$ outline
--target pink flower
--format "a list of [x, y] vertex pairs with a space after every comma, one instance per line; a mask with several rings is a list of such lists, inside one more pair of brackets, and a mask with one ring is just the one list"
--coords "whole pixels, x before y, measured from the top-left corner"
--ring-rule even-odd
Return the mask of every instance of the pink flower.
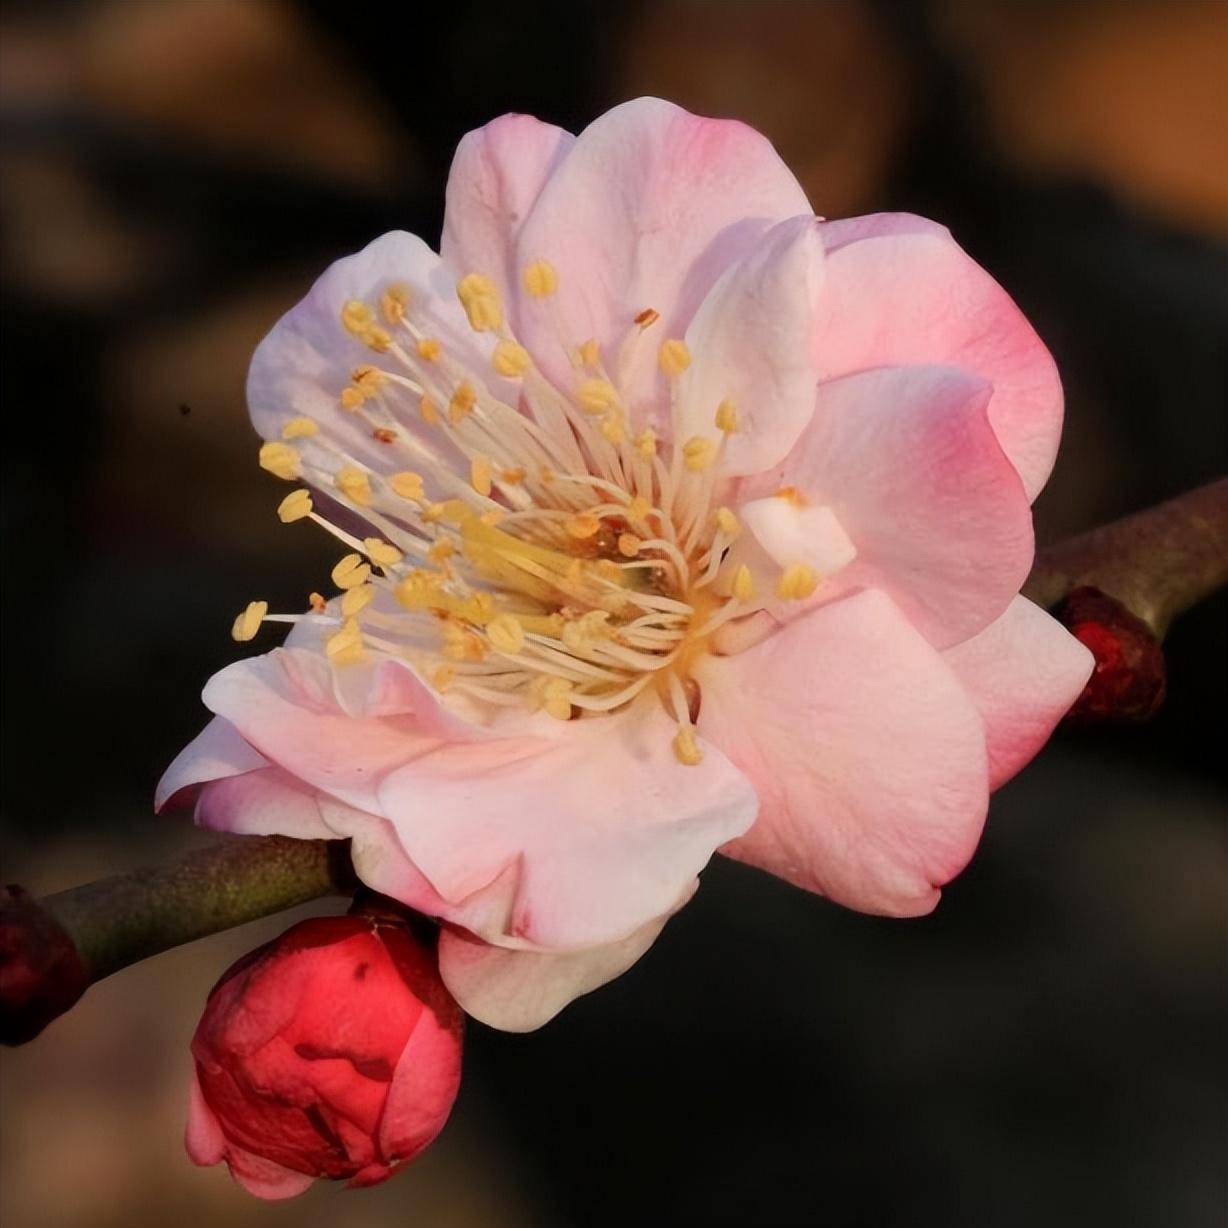
[[194, 1163], [207, 1166], [225, 1160], [238, 1183], [262, 1198], [284, 1198], [301, 1193], [315, 1178], [348, 1179], [351, 1185], [370, 1185], [387, 1179], [431, 1143], [446, 1122], [460, 1083], [462, 1015], [441, 983], [432, 955], [401, 924], [361, 915], [308, 919], [235, 964], [214, 987], [191, 1045], [197, 1067], [190, 1094], [186, 1147]]
[[[303, 483], [280, 507], [286, 521], [312, 516], [349, 551], [332, 576], [344, 595], [295, 616], [286, 647], [230, 666], [208, 682], [203, 698], [217, 718], [167, 771], [159, 800], [198, 785], [197, 821], [228, 831], [352, 838], [356, 872], [373, 887], [443, 921], [441, 972], [451, 990], [476, 1017], [508, 1030], [537, 1027], [570, 1000], [621, 973], [649, 946], [717, 849], [858, 910], [903, 916], [925, 913], [975, 850], [990, 793], [1032, 757], [1086, 681], [1091, 657], [1059, 624], [1018, 595], [1034, 553], [1029, 504], [1048, 476], [1060, 434], [1062, 390], [1048, 352], [1006, 294], [934, 223], [903, 214], [822, 223], [766, 139], [739, 123], [698, 118], [660, 100], [642, 99], [611, 110], [577, 138], [526, 116], [504, 116], [461, 141], [449, 180], [441, 257], [411, 235], [393, 232], [332, 266], [256, 351], [248, 391], [266, 469]], [[250, 639], [268, 611], [257, 602], [236, 622], [236, 638]]]

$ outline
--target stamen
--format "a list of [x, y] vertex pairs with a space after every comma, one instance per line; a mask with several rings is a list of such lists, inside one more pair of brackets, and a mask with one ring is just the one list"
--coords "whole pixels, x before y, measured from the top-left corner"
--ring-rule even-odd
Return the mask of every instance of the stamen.
[[292, 492], [283, 499], [277, 509], [277, 514], [282, 523], [290, 523], [306, 518], [312, 514], [313, 506], [309, 491], [305, 489], [299, 489]]
[[264, 601], [254, 601], [249, 603], [245, 609], [234, 621], [231, 633], [233, 639], [238, 642], [247, 642], [253, 640], [268, 612], [268, 603]]
[[363, 643], [362, 632], [356, 619], [350, 618], [343, 623], [341, 629], [327, 639], [325, 646], [327, 657], [334, 665], [341, 666], [360, 663], [364, 660], [366, 655]]
[[668, 377], [678, 377], [691, 365], [691, 354], [684, 341], [677, 339], [669, 339], [662, 343], [659, 350], [658, 359], [661, 369]]
[[312, 419], [301, 415], [290, 420], [283, 426], [281, 434], [283, 440], [290, 440], [315, 436], [319, 430], [318, 424]]
[[284, 442], [267, 442], [261, 446], [259, 453], [259, 463], [262, 468], [279, 478], [290, 481], [297, 480], [301, 475], [301, 456], [295, 448]]
[[812, 595], [817, 588], [819, 580], [812, 568], [805, 564], [797, 563], [784, 568], [778, 580], [775, 594], [780, 598], [786, 600], [802, 600]]
[[522, 283], [527, 293], [534, 298], [543, 298], [554, 294], [558, 287], [558, 275], [553, 266], [545, 260], [536, 260], [525, 267], [522, 274]]
[[371, 567], [359, 554], [355, 553], [344, 556], [335, 566], [330, 575], [337, 588], [344, 590], [352, 589], [367, 582], [371, 575]]

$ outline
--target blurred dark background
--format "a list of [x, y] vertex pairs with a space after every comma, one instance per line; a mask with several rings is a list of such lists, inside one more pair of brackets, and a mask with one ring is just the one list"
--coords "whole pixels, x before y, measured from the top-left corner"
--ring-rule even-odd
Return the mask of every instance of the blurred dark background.
[[[1065, 448], [1036, 512], [1040, 541], [1051, 541], [1207, 481], [1224, 469], [1228, 373], [1228, 2], [936, 0], [926, 3], [720, 0], [415, 6], [315, 0], [8, 0], [0, 10], [0, 308], [3, 328], [4, 876], [42, 893], [173, 854], [200, 838], [181, 816], [153, 819], [149, 799], [160, 769], [204, 721], [196, 696], [206, 676], [233, 657], [229, 620], [254, 594], [297, 605], [331, 560], [327, 543], [276, 524], [276, 492], [257, 470], [242, 395], [253, 345], [329, 261], [394, 226], [437, 240], [450, 151], [463, 132], [506, 110], [528, 111], [576, 130], [613, 102], [645, 92], [753, 123], [772, 137], [824, 216], [908, 209], [939, 218], [1016, 296], [1056, 354], [1069, 393]], [[4, 1054], [1, 1218], [6, 1228], [147, 1224], [430, 1225], [819, 1225], [871, 1227], [1203, 1226], [1228, 1223], [1228, 1098], [1223, 1039], [1228, 992], [1224, 745], [1225, 598], [1184, 617], [1171, 634], [1168, 708], [1149, 728], [1063, 735], [997, 798], [979, 855], [929, 919], [894, 923], [848, 914], [736, 865], [714, 864], [699, 895], [637, 969], [527, 1038], [472, 1027], [466, 1080], [450, 1130], [414, 1169], [379, 1191], [314, 1190], [295, 1203], [264, 1207], [184, 1159], [180, 1139], [189, 1035], [209, 985], [235, 956], [286, 926], [281, 917], [168, 954], [111, 978], [27, 1049]]]

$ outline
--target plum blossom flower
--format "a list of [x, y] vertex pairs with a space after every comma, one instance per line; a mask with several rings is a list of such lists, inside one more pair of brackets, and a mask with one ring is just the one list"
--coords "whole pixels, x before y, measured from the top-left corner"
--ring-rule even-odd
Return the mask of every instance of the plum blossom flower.
[[383, 1182], [428, 1147], [446, 1122], [459, 1089], [463, 1016], [441, 983], [431, 952], [399, 921], [364, 915], [308, 919], [234, 964], [212, 990], [192, 1043], [195, 1064], [185, 1141], [191, 1159], [204, 1167], [225, 1161], [238, 1183], [263, 1198], [294, 1197], [319, 1177], [361, 1186]]
[[898, 213], [822, 222], [766, 139], [740, 123], [698, 118], [662, 100], [640, 99], [605, 113], [578, 137], [524, 115], [508, 115], [463, 138], [451, 170], [440, 256], [412, 235], [392, 232], [332, 266], [256, 350], [247, 391], [265, 468], [296, 485], [278, 509], [283, 521], [311, 519], [343, 544], [331, 599], [313, 593], [306, 613], [275, 616], [257, 601], [236, 620], [235, 638], [249, 640], [265, 620], [293, 623], [286, 646], [222, 669], [203, 694], [216, 719], [166, 772], [159, 800], [195, 788], [198, 822], [229, 831], [351, 838], [356, 871], [371, 886], [445, 922], [439, 952], [443, 979], [469, 1012], [499, 1028], [529, 1029], [635, 962], [697, 886], [697, 875], [717, 849], [855, 909], [903, 917], [928, 912], [976, 848], [990, 792], [1030, 760], [1082, 687], [1091, 666], [1086, 649], [1018, 593], [1033, 558], [1030, 502], [1048, 477], [1059, 438], [1063, 396], [1051, 356], [1005, 292], [936, 223]]

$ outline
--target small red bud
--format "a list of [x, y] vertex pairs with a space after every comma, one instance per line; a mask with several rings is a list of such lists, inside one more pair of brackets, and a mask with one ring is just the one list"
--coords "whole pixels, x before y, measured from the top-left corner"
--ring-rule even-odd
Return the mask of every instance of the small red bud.
[[1109, 721], [1141, 722], [1152, 717], [1161, 706], [1166, 692], [1166, 671], [1162, 648], [1151, 629], [1117, 600], [1091, 586], [1072, 590], [1055, 612], [1058, 618], [1093, 654], [1097, 663], [1086, 687], [1067, 715], [1067, 721], [1082, 723]]

